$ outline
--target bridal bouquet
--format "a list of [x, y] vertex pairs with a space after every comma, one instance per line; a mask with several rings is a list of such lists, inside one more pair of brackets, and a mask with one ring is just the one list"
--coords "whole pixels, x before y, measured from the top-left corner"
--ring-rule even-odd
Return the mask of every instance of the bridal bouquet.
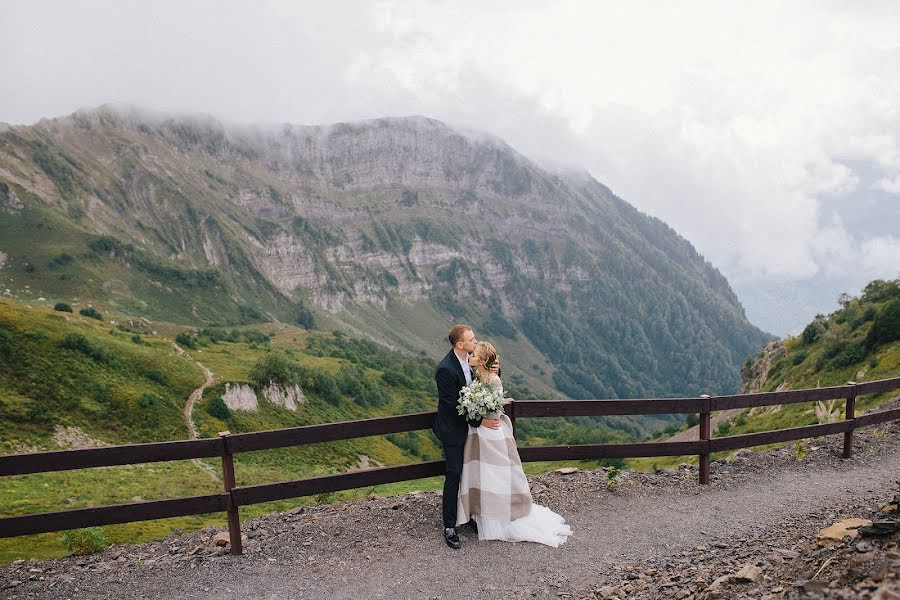
[[468, 420], [479, 420], [483, 418], [495, 418], [499, 415], [506, 400], [502, 386], [474, 381], [461, 389], [457, 410], [459, 415], [463, 415]]

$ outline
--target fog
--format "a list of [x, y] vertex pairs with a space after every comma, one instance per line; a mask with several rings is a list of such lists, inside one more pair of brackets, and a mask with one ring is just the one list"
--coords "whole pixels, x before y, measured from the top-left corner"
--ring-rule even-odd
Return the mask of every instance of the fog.
[[111, 102], [128, 103], [158, 111], [206, 113], [233, 123], [325, 124], [386, 116], [426, 115], [462, 128], [497, 135], [531, 158], [582, 166], [626, 201], [670, 224], [729, 278], [754, 323], [780, 336], [799, 329], [816, 313], [834, 310], [839, 292], [856, 293], [869, 279], [900, 276], [900, 4], [892, 2], [675, 2], [479, 2], [282, 2], [0, 2], [0, 122], [27, 123]]

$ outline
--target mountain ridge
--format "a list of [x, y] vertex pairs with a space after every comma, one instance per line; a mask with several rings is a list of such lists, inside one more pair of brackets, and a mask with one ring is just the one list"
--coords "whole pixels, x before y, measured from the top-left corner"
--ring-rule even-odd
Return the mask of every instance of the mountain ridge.
[[[181, 321], [218, 322], [274, 318], [312, 324], [314, 314], [325, 327], [346, 327], [397, 346], [438, 356], [444, 329], [463, 319], [507, 347], [520, 377], [536, 390], [554, 389], [572, 397], [616, 397], [725, 391], [737, 388], [739, 364], [769, 337], [751, 325], [726, 279], [663, 221], [642, 214], [587, 174], [550, 173], [494, 136], [461, 132], [428, 117], [387, 118], [325, 126], [230, 126], [209, 117], [152, 117], [105, 107], [27, 126], [13, 126], [0, 135], [0, 181], [42, 219], [50, 208], [61, 229], [81, 227], [87, 249], [69, 253], [76, 268], [85, 252], [93, 252], [98, 265], [117, 261], [122, 276], [100, 295], [87, 285], [81, 289], [136, 314], [160, 304]], [[29, 253], [0, 247], [23, 270]], [[180, 297], [159, 299], [160, 285]], [[3, 219], [15, 220], [16, 211], [7, 209]], [[48, 267], [59, 255], [42, 257]], [[15, 272], [17, 284], [28, 278]]]

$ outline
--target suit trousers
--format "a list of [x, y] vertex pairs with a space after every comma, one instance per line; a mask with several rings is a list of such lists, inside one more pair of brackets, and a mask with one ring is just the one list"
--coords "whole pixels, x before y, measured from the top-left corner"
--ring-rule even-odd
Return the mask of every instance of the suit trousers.
[[442, 509], [444, 528], [452, 528], [456, 526], [458, 499], [461, 473], [463, 465], [464, 447], [464, 440], [458, 444], [443, 444], [443, 450], [446, 464], [445, 479], [443, 490]]

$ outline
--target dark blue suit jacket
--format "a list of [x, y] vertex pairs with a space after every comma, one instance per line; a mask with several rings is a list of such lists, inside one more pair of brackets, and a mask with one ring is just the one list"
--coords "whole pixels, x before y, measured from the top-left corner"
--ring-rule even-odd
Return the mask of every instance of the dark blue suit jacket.
[[458, 414], [457, 409], [460, 391], [466, 384], [465, 375], [455, 353], [451, 350], [437, 366], [435, 377], [438, 394], [438, 408], [433, 430], [437, 438], [445, 445], [464, 445], [468, 431], [468, 424], [476, 427], [480, 425], [481, 421], [468, 421], [462, 416]]

